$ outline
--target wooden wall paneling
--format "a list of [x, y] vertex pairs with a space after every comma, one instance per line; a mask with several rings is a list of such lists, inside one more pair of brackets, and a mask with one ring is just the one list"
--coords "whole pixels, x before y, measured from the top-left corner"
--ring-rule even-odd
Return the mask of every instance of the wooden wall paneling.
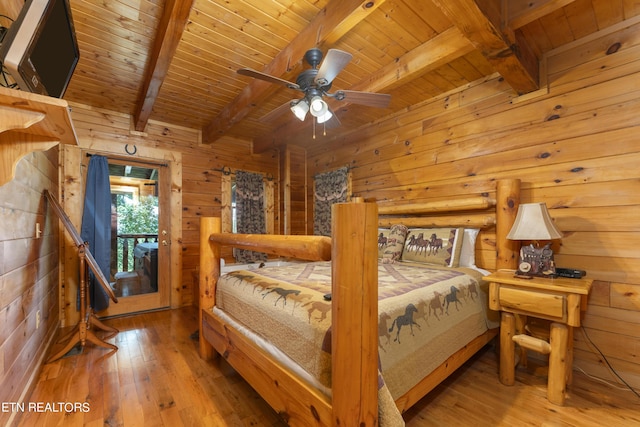
[[[624, 380], [637, 389], [640, 385], [640, 368], [636, 362], [634, 351], [629, 352], [640, 340], [640, 322], [637, 315], [637, 299], [636, 304], [620, 308], [605, 306], [592, 306], [583, 321], [583, 328], [580, 333], [576, 333], [575, 340], [577, 350], [581, 355], [580, 362], [588, 365], [589, 371], [594, 372], [601, 378], [607, 379], [611, 382], [618, 383], [619, 387], [624, 387], [619, 378], [603, 363], [598, 350], [604, 353], [613, 369], [623, 374]], [[625, 295], [618, 292], [629, 290], [637, 296], [637, 284], [633, 290], [630, 285], [623, 285], [619, 290], [614, 292], [625, 299]]]
[[[220, 212], [220, 197], [219, 190], [215, 189], [216, 192], [208, 196], [196, 193], [184, 193], [183, 198], [184, 205], [183, 212], [183, 230], [191, 230], [195, 227], [198, 227], [196, 219], [200, 218], [202, 216], [206, 216], [210, 213], [216, 213], [218, 216]], [[207, 203], [201, 204], [191, 204], [192, 203], [204, 200]], [[211, 200], [216, 203], [215, 204], [211, 204]], [[222, 186], [219, 182], [218, 187]], [[186, 197], [189, 200], [185, 200]]]
[[[221, 189], [222, 193], [220, 201], [221, 232], [232, 232], [232, 177], [229, 175], [223, 174], [221, 178]], [[230, 262], [233, 262], [232, 248], [221, 248], [221, 254], [222, 258]], [[200, 243], [199, 240], [194, 247], [198, 252], [200, 248]], [[198, 221], [198, 231], [199, 229], [200, 221]]]
[[[409, 167], [413, 164], [420, 164], [422, 171], [435, 179], [442, 177], [452, 177], [456, 173], [460, 176], [483, 175], [479, 165], [503, 172], [508, 169], [519, 169], [533, 158], [540, 162], [553, 161], [557, 157], [570, 152], [570, 146], [565, 150], [559, 151], [557, 140], [579, 127], [580, 132], [586, 132], [586, 123], [582, 119], [593, 116], [591, 112], [585, 113], [585, 117], [578, 117], [576, 125], [559, 123], [549, 130], [549, 140], [553, 135], [555, 139], [549, 145], [548, 149], [540, 149], [538, 145], [532, 145], [526, 149], [530, 154], [523, 150], [516, 154], [507, 150], [494, 154], [493, 158], [486, 155], [487, 151], [498, 149], [488, 146], [505, 147], [509, 144], [494, 144], [487, 136], [483, 138], [488, 141], [483, 144], [483, 149], [479, 151], [481, 142], [474, 141], [464, 145], [465, 151], [460, 150], [461, 144], [456, 145], [453, 141], [449, 140], [450, 148], [445, 148], [441, 151], [436, 149], [427, 157], [412, 156], [404, 162], [388, 162], [389, 168], [395, 171], [389, 175], [398, 180], [411, 181], [407, 177], [416, 173], [412, 169], [401, 173], [399, 169]], [[604, 111], [598, 113], [598, 125], [593, 120], [588, 123], [597, 133], [599, 125], [603, 127], [613, 120], [633, 124], [637, 115], [634, 100], [633, 108], [628, 104], [613, 107], [611, 113]], [[529, 128], [516, 131], [504, 131], [505, 135], [509, 132], [516, 134], [508, 141], [517, 141], [510, 144], [517, 147], [527, 143], [532, 144], [531, 136], [527, 138], [526, 134], [538, 136], [538, 140], [545, 138], [544, 134], [537, 132], [531, 132]], [[634, 142], [628, 142], [615, 145], [615, 149], [628, 154], [633, 148]], [[601, 151], [594, 150], [593, 157], [616, 153], [606, 150], [607, 146], [603, 145]], [[579, 159], [584, 144], [584, 140], [575, 142], [575, 153]], [[477, 162], [477, 153], [485, 154], [486, 161]], [[384, 179], [383, 171], [378, 170], [375, 175], [377, 180]], [[436, 158], [439, 164], [428, 167], [430, 159], [434, 162]], [[461, 158], [465, 157], [465, 153], [469, 153], [467, 163], [467, 167]], [[375, 187], [376, 182], [367, 181], [368, 188]], [[597, 134], [584, 137], [595, 139], [603, 136]], [[391, 185], [390, 181], [377, 181], [381, 185]], [[453, 162], [457, 152], [458, 160]], [[494, 122], [501, 122], [501, 119], [495, 119]]]
[[[165, 224], [168, 224], [169, 230], [163, 229], [159, 231], [160, 244], [164, 247], [164, 241], [168, 241], [170, 245], [169, 250], [169, 262], [158, 266], [158, 274], [169, 275], [171, 293], [165, 297], [163, 302], [173, 308], [177, 308], [185, 304], [183, 300], [184, 295], [182, 275], [183, 271], [182, 258], [182, 209], [183, 203], [182, 196], [183, 192], [182, 169], [182, 156], [172, 152], [172, 155], [165, 155], [163, 160], [168, 164], [167, 170], [160, 174], [159, 186], [163, 188], [169, 188], [171, 192], [170, 196], [160, 201], [159, 209], [170, 216], [167, 222], [165, 215]], [[154, 127], [149, 122], [147, 127]], [[168, 231], [168, 235], [163, 234]]]
[[591, 343], [596, 343], [597, 347], [605, 357], [629, 363], [635, 363], [637, 358], [633, 349], [640, 345], [640, 338], [629, 334], [625, 330], [621, 331], [604, 331], [592, 328], [585, 328], [591, 341], [584, 340], [584, 335], [576, 334], [574, 340], [577, 348], [588, 349], [594, 345]]
[[[573, 105], [565, 96], [552, 97], [535, 103], [517, 105], [505, 112], [493, 109], [489, 113], [481, 114], [484, 120], [474, 123], [468, 115], [469, 120], [457, 126], [453, 123], [435, 133], [431, 132], [425, 136], [430, 139], [435, 139], [447, 144], [444, 148], [438, 151], [438, 161], [457, 160], [454, 147], [466, 148], [476, 156], [504, 152], [526, 147], [546, 141], [555, 141], [569, 137], [594, 134], [601, 130], [598, 126], [611, 130], [609, 119], [623, 123], [632, 118], [632, 112], [636, 105], [634, 94], [620, 90], [618, 83], [592, 87], [576, 92]], [[599, 88], [606, 98], [591, 97]], [[600, 107], [599, 103], [604, 105], [597, 111], [597, 120], [594, 120], [594, 108]], [[620, 98], [614, 98], [613, 89], [620, 94]], [[532, 136], [530, 129], [535, 126], [537, 131]], [[495, 137], [502, 139], [500, 144], [495, 144]], [[499, 123], [509, 123], [501, 127]], [[597, 104], [590, 103], [589, 98]]]
[[[79, 262], [77, 248], [69, 234], [63, 230], [62, 234], [63, 238], [61, 258], [63, 267], [63, 273], [60, 284], [61, 305], [60, 309], [61, 327], [73, 326], [79, 322], [79, 313], [76, 308], [77, 290], [79, 286]], [[82, 197], [84, 193], [84, 188], [82, 184], [84, 180], [81, 170], [82, 159], [80, 150], [76, 147], [64, 146], [62, 153], [64, 177], [61, 184], [62, 189], [58, 199], [60, 204], [72, 223], [79, 229], [78, 225], [81, 224], [82, 208]]]
[[[605, 332], [623, 334], [637, 339], [640, 338], [640, 320], [631, 307], [627, 307], [601, 306], [595, 305], [584, 318], [584, 326], [590, 329], [596, 329]], [[625, 285], [628, 289], [629, 285]]]
[[289, 193], [288, 210], [283, 211], [284, 215], [288, 215], [288, 222], [289, 228], [287, 234], [313, 234], [308, 230], [307, 223], [307, 218], [308, 210], [306, 197], [308, 188], [306, 152], [304, 148], [293, 146], [287, 146], [286, 151], [288, 154], [288, 162], [283, 165], [283, 169], [288, 173], [289, 178], [288, 182], [289, 188]]
[[[46, 152], [38, 152], [27, 155], [18, 162], [16, 178], [0, 187], [0, 268], [0, 317], [3, 327], [0, 333], [0, 402], [18, 402], [25, 398], [33, 385], [59, 322], [58, 307], [59, 303], [58, 284], [59, 231], [57, 221], [52, 221], [53, 214], [47, 210], [42, 193], [43, 189], [58, 192], [57, 170], [58, 146]], [[0, 415], [0, 423], [9, 425], [16, 414], [3, 411]], [[40, 224], [42, 232], [40, 237], [36, 237], [36, 223]]]
[[[640, 231], [640, 224], [637, 218], [637, 205], [627, 206], [615, 206], [615, 210], [608, 206], [590, 207], [582, 207], [576, 206], [569, 209], [556, 209], [551, 212], [559, 228], [567, 231], [634, 232]], [[609, 244], [616, 242], [607, 242]], [[602, 250], [606, 250], [605, 246]]]
[[265, 188], [265, 198], [264, 202], [265, 216], [266, 234], [276, 234], [275, 231], [280, 228], [275, 226], [275, 219], [277, 215], [276, 207], [280, 208], [275, 204], [275, 200], [277, 200], [276, 189], [276, 182], [273, 181], [278, 178], [274, 177], [270, 179], [267, 179], [264, 184]]
[[[638, 247], [640, 247], [640, 232], [608, 232], [602, 231], [584, 232], [569, 230], [568, 232], [563, 231], [564, 235], [560, 244], [562, 253], [569, 255], [582, 255], [609, 258], [607, 257], [619, 257], [632, 258], [637, 255]], [[612, 245], [608, 242], [616, 242]]]
[[629, 310], [637, 310], [640, 306], [640, 285], [636, 284], [620, 283], [611, 283], [611, 307]]
[[[587, 39], [580, 40], [548, 53], [545, 58], [548, 72], [548, 84], [553, 88], [566, 85], [575, 87], [585, 83], [585, 80], [596, 78], [598, 67], [601, 67], [604, 61], [610, 69], [606, 72], [611, 72], [618, 68], [625, 69], [626, 65], [632, 61], [637, 52], [639, 43], [637, 32], [637, 26], [640, 18], [636, 18], [623, 22], [623, 31], [615, 31], [616, 27], [609, 28], [607, 33], [597, 33]], [[572, 78], [566, 74], [568, 70], [579, 71], [578, 79]], [[618, 43], [620, 44], [620, 48], [611, 55], [606, 52]]]
[[[640, 371], [637, 363], [632, 363], [612, 357], [608, 357], [609, 365], [605, 364], [595, 348], [591, 346], [587, 348], [578, 348], [577, 345], [574, 349], [574, 369], [579, 369], [596, 378], [601, 379], [619, 388], [626, 389], [627, 387], [620, 379], [617, 375], [622, 375], [625, 382], [630, 386], [636, 389], [640, 386]], [[633, 399], [630, 390], [629, 392], [629, 399]]]
[[292, 155], [290, 146], [286, 146], [281, 152], [281, 192], [282, 192], [280, 209], [282, 213], [282, 220], [281, 234], [290, 235], [291, 233], [291, 219], [292, 215], [291, 204], [291, 159]]
[[589, 276], [597, 280], [622, 282], [623, 283], [638, 283], [640, 280], [640, 275], [637, 258], [595, 257], [591, 257], [583, 255], [565, 255], [558, 253], [556, 257], [557, 266], [581, 269], [586, 271]]
[[[611, 185], [608, 181], [593, 182], [591, 179], [588, 192], [582, 183], [558, 186], [551, 191], [548, 187], [544, 187], [538, 182], [535, 187], [530, 187], [526, 190], [532, 200], [544, 199], [550, 208], [563, 208], [573, 206], [595, 207], [598, 206], [624, 206], [640, 204], [640, 182], [634, 179], [618, 180], [615, 192], [609, 191]], [[625, 135], [621, 133], [621, 139]], [[606, 133], [607, 136], [612, 133]], [[614, 146], [617, 144], [610, 144]]]
[[638, 55], [639, 46], [634, 46], [612, 56], [604, 55], [586, 64], [581, 65], [571, 72], [580, 70], [581, 75], [579, 79], [568, 79], [566, 75], [573, 75], [564, 70], [558, 73], [557, 76], [550, 76], [554, 79], [550, 81], [550, 88], [557, 88], [558, 91], [569, 92], [578, 88], [588, 87], [593, 84], [601, 81], [601, 74], [605, 73], [611, 76], [611, 79], [618, 78], [623, 78], [627, 75], [634, 72], [635, 68], [634, 62]]

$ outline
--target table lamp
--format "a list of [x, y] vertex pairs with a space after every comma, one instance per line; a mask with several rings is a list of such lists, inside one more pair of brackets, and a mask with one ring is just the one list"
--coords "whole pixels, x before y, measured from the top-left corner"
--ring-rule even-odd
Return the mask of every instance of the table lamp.
[[513, 240], [521, 240], [534, 242], [526, 246], [520, 248], [518, 269], [515, 276], [522, 278], [545, 277], [553, 277], [556, 272], [552, 249], [550, 242], [540, 249], [538, 242], [561, 238], [562, 234], [555, 226], [545, 203], [528, 203], [519, 205], [515, 221], [506, 238]]

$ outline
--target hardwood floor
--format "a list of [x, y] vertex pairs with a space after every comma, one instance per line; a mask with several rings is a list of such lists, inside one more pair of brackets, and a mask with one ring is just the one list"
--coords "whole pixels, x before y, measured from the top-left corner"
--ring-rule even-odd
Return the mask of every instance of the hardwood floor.
[[[88, 344], [83, 354], [67, 357], [44, 366], [35, 390], [27, 400], [26, 409], [13, 425], [24, 426], [247, 426], [260, 427], [285, 425], [268, 405], [224, 362], [207, 364], [198, 357], [198, 343], [189, 336], [197, 329], [197, 310], [190, 307], [182, 309], [150, 313], [105, 321], [121, 331], [117, 336], [108, 340], [120, 346], [116, 353]], [[552, 406], [546, 399], [546, 378], [540, 370], [517, 370], [515, 387], [505, 387], [498, 382], [495, 350], [487, 347], [404, 415], [409, 427], [440, 426], [565, 426], [640, 425], [640, 400], [633, 394], [593, 380], [576, 372], [565, 407]], [[65, 411], [76, 404], [77, 411]]]

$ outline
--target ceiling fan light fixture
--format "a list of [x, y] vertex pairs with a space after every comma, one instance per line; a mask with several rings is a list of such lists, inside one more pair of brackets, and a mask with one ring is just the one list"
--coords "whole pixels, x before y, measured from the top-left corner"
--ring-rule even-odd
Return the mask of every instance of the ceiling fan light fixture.
[[309, 110], [311, 114], [315, 117], [321, 117], [325, 115], [328, 111], [328, 106], [326, 102], [319, 96], [313, 96], [309, 104]]
[[291, 110], [294, 114], [300, 121], [304, 121], [307, 113], [309, 110], [309, 104], [305, 101], [307, 100], [302, 99], [294, 104], [292, 101]]
[[327, 111], [326, 113], [321, 116], [318, 116], [317, 118], [317, 122], [320, 124], [324, 123], [331, 119], [333, 115], [330, 111]]

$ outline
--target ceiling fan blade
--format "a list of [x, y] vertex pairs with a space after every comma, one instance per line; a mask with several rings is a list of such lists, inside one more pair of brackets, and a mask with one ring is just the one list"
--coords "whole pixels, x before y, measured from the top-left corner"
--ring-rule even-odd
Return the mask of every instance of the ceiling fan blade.
[[291, 89], [300, 90], [300, 88], [298, 84], [290, 82], [286, 80], [248, 68], [242, 68], [237, 70], [237, 73], [246, 76], [255, 78], [272, 83], [282, 85]]
[[391, 99], [391, 95], [379, 93], [344, 90], [336, 92], [335, 96], [337, 99], [346, 101], [352, 103], [368, 106], [379, 108], [387, 108]]
[[350, 53], [335, 49], [329, 49], [326, 56], [321, 64], [316, 77], [315, 78], [315, 83], [320, 86], [325, 86], [332, 82], [333, 80], [352, 58]]
[[268, 113], [263, 116], [259, 118], [259, 121], [263, 123], [269, 123], [276, 119], [276, 118], [280, 116], [291, 109], [291, 103], [295, 100], [291, 100], [277, 107]]

